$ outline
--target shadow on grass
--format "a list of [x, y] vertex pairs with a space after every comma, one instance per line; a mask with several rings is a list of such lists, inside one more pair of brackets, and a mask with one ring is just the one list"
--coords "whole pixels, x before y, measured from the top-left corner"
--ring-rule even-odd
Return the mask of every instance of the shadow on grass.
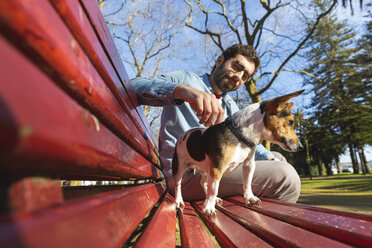
[[319, 190], [330, 190], [334, 191], [336, 190], [340, 192], [340, 193], [345, 192], [354, 192], [354, 193], [370, 191], [372, 195], [372, 177], [364, 178], [327, 178], [319, 180], [302, 180], [302, 188], [308, 189]]
[[298, 203], [306, 204], [314, 206], [318, 206], [335, 209], [360, 213], [368, 214], [372, 214], [372, 195], [340, 195], [336, 194], [330, 195], [321, 194], [317, 195], [313, 194], [303, 194], [298, 201]]
[[353, 181], [343, 182], [342, 184], [334, 185], [330, 185], [326, 186], [318, 187], [318, 189], [326, 189], [335, 190], [333, 189], [341, 190], [359, 192], [372, 191], [372, 180], [366, 181], [359, 180], [357, 181]]

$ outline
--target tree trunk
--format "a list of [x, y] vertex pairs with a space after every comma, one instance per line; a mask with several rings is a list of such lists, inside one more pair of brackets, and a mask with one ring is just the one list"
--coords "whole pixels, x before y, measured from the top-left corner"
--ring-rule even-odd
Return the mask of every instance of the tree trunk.
[[310, 179], [311, 180], [312, 180], [311, 169], [311, 163], [309, 149], [308, 141], [306, 137], [304, 138], [306, 150], [306, 167], [308, 171]]
[[265, 140], [263, 141], [263, 145], [269, 152], [271, 149], [271, 143], [269, 141]]
[[340, 157], [336, 157], [335, 159], [337, 167], [338, 173], [339, 174], [343, 173], [342, 172], [341, 165], [339, 158]]
[[332, 169], [330, 168], [332, 168], [331, 164], [325, 163], [323, 163], [324, 166], [326, 170], [326, 174], [329, 176], [333, 175]]
[[261, 102], [262, 101], [261, 96], [256, 93], [258, 92], [256, 87], [255, 82], [254, 80], [251, 80], [245, 83], [245, 87], [250, 96], [251, 99], [253, 103]]
[[353, 173], [355, 174], [359, 174], [359, 165], [357, 159], [355, 155], [355, 152], [353, 146], [350, 144], [348, 144], [351, 158], [353, 169]]
[[317, 163], [319, 176], [323, 176], [325, 175], [324, 172], [324, 168], [323, 170], [324, 165], [319, 157], [317, 160], [318, 161]]
[[371, 169], [368, 162], [367, 161], [364, 153], [364, 149], [363, 148], [359, 148], [358, 151], [359, 155], [363, 170], [363, 174], [371, 174]]
[[360, 148], [356, 148], [356, 150], [359, 156], [360, 162], [361, 167], [363, 175], [366, 175], [366, 168], [363, 158], [362, 153], [362, 149]]
[[362, 157], [364, 161], [364, 163], [366, 166], [366, 171], [369, 175], [370, 174], [372, 173], [371, 168], [367, 160], [366, 159], [363, 147], [362, 149]]

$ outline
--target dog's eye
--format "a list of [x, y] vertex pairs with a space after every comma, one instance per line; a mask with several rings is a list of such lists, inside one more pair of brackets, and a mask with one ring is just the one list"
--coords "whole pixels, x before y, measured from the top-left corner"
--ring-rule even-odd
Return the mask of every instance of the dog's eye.
[[294, 125], [294, 121], [293, 120], [289, 120], [289, 125], [292, 127]]

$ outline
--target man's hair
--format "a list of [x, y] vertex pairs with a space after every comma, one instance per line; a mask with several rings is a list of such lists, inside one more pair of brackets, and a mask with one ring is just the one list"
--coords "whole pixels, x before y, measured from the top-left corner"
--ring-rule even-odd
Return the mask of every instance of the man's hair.
[[[241, 55], [247, 58], [249, 62], [253, 62], [255, 66], [255, 70], [253, 74], [256, 73], [260, 66], [260, 59], [256, 51], [253, 47], [249, 45], [235, 44], [224, 50], [222, 54], [224, 57], [224, 62], [231, 58], [233, 58], [237, 56], [237, 55]], [[215, 67], [215, 65], [212, 70], [212, 72], [214, 71]]]

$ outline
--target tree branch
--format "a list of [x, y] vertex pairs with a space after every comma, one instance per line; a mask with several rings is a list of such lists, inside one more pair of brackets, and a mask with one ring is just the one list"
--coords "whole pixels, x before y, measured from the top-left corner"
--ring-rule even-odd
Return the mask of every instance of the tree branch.
[[302, 47], [306, 42], [306, 41], [310, 39], [310, 38], [314, 32], [318, 24], [323, 17], [330, 13], [334, 6], [336, 5], [337, 1], [338, 0], [334, 0], [332, 5], [331, 5], [329, 9], [322, 13], [317, 17], [317, 19], [309, 33], [307, 35], [301, 42], [297, 47], [283, 62], [279, 67], [275, 74], [268, 84], [267, 86], [255, 93], [255, 95], [259, 95], [266, 91], [273, 83], [283, 69], [283, 68], [292, 57], [295, 56]]

